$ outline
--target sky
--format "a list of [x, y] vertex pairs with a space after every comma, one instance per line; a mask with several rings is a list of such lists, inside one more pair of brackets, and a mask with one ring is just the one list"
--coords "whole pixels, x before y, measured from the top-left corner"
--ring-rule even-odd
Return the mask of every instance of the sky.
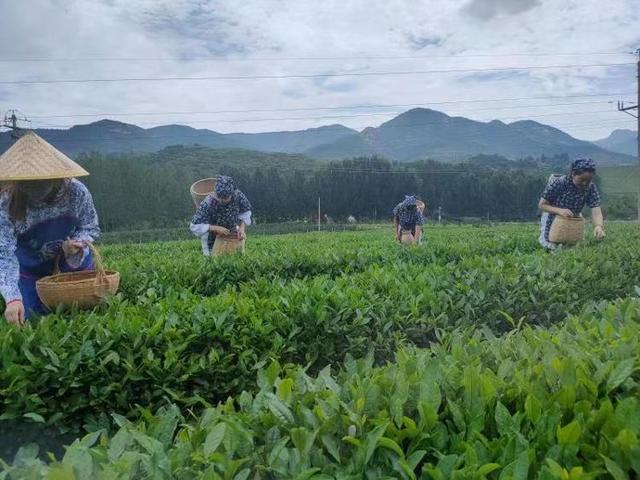
[[507, 123], [528, 118], [563, 129], [578, 138], [590, 140], [606, 137], [615, 128], [635, 128], [635, 119], [617, 111], [617, 100], [636, 101], [636, 49], [640, 47], [640, 0], [573, 0], [285, 0], [0, 0], [0, 113], [15, 108], [30, 119], [33, 128], [62, 128], [108, 118], [147, 127], [168, 124], [181, 124], [223, 132], [248, 132], [296, 130], [338, 123], [358, 130], [378, 125], [411, 108], [422, 107], [483, 121], [501, 120]]

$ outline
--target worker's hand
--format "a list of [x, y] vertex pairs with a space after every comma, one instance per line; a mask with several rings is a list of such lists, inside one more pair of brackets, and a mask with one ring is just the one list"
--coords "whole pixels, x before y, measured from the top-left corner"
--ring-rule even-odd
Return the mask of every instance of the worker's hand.
[[570, 209], [560, 208], [558, 210], [557, 208], [556, 214], [563, 217], [573, 217], [575, 216], [573, 212]]
[[63, 242], [62, 247], [64, 253], [66, 258], [69, 258], [80, 254], [87, 245], [87, 241], [81, 241], [68, 239]]
[[599, 240], [603, 239], [606, 235], [605, 231], [603, 226], [602, 226], [599, 225], [594, 228], [594, 237]]
[[5, 317], [8, 322], [9, 323], [17, 327], [22, 327], [25, 323], [25, 310], [23, 302], [19, 300], [15, 300], [8, 303], [5, 310]]
[[246, 239], [246, 234], [244, 229], [242, 228], [240, 228], [237, 233], [237, 239], [241, 241]]
[[229, 236], [231, 233], [228, 229], [220, 226], [215, 225], [211, 225], [209, 230], [217, 235], [225, 236]]

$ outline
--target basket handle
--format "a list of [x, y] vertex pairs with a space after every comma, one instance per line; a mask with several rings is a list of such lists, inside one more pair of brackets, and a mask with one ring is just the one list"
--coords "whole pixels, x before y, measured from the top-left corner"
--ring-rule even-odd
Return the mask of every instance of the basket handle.
[[107, 276], [105, 271], [103, 262], [102, 257], [97, 248], [93, 243], [89, 243], [88, 246], [92, 254], [95, 271], [97, 274], [95, 278], [95, 288], [94, 292], [97, 297], [104, 298], [109, 292], [109, 284]]
[[88, 242], [88, 247], [92, 254], [92, 259], [95, 267], [95, 271], [100, 275], [105, 276], [105, 271], [102, 257], [96, 246], [92, 242]]
[[[105, 271], [103, 261], [101, 255], [95, 246], [92, 242], [87, 242], [87, 246], [92, 254], [92, 259], [94, 264], [95, 270], [99, 275], [104, 275]], [[56, 257], [53, 270], [52, 275], [61, 274], [59, 263], [62, 258], [63, 252], [61, 251]]]
[[[92, 254], [92, 258], [97, 275], [96, 276], [96, 285], [100, 286], [108, 283], [101, 254], [100, 253], [95, 245], [91, 242], [87, 242], [87, 246]], [[61, 251], [57, 256], [54, 264], [54, 268], [52, 274], [55, 275], [61, 273], [59, 264], [63, 254]]]

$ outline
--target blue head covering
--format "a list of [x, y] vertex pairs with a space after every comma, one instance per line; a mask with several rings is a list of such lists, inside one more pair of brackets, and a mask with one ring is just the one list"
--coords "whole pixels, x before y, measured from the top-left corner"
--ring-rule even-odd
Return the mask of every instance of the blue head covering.
[[225, 198], [231, 196], [234, 192], [236, 188], [232, 178], [228, 176], [218, 176], [216, 180], [215, 190], [216, 196]]
[[417, 204], [417, 200], [415, 196], [411, 195], [405, 195], [405, 197], [402, 203], [403, 203], [403, 205], [407, 207], [410, 206], [416, 206]]
[[583, 158], [578, 158], [573, 161], [571, 165], [571, 172], [578, 170], [583, 171], [588, 171], [595, 172], [596, 168], [595, 162], [591, 158], [585, 157], [581, 157]]

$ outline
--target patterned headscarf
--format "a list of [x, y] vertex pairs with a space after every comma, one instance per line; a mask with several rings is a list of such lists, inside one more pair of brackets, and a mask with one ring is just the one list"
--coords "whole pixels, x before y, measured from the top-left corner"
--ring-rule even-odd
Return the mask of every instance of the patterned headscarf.
[[571, 165], [571, 171], [586, 171], [595, 172], [596, 168], [595, 162], [591, 158], [586, 157], [582, 158], [578, 158], [573, 161]]
[[224, 198], [231, 196], [234, 192], [236, 188], [232, 178], [228, 176], [218, 176], [216, 181], [215, 190], [216, 196]]
[[415, 196], [411, 195], [405, 195], [405, 197], [402, 203], [406, 207], [413, 206], [417, 206], [417, 200]]

